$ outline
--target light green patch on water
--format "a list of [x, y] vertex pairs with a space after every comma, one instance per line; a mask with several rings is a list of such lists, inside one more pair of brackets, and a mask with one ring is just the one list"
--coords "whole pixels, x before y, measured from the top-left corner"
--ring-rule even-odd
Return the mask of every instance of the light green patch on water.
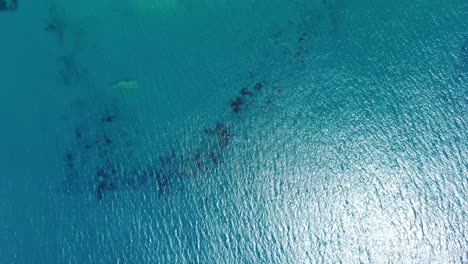
[[136, 90], [140, 87], [139, 83], [135, 80], [121, 80], [123, 81], [118, 81], [118, 82], [112, 85], [112, 88], [122, 91], [125, 91]]

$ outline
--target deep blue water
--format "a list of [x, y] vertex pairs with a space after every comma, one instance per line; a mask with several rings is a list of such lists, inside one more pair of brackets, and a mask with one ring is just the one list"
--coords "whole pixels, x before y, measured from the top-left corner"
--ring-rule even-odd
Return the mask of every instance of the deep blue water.
[[[267, 1], [188, 0], [26, 1], [19, 1], [17, 11], [0, 13], [0, 263], [468, 263], [468, 1], [271, 0]], [[125, 82], [137, 87], [120, 87]]]

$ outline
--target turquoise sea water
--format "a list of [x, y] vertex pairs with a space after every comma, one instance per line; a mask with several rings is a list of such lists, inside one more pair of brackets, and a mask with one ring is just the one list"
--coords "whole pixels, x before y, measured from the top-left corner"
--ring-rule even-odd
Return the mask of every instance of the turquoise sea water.
[[[15, 12], [0, 12], [0, 263], [468, 263], [468, 78], [468, 2], [462, 1], [273, 0], [269, 1], [139, 0], [93, 1], [20, 1]], [[130, 89], [114, 87], [121, 81], [135, 81], [138, 87]]]

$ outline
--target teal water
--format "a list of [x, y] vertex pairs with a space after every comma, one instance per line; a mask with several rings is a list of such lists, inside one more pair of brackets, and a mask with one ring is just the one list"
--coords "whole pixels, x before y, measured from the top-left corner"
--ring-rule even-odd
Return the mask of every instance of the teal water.
[[[468, 3], [464, 1], [401, 1], [330, 0], [216, 1], [167, 0], [156, 3], [149, 0], [85, 1], [20, 1], [15, 12], [0, 12], [0, 74], [1, 78], [0, 115], [0, 263], [468, 263], [468, 136]], [[128, 80], [138, 82], [135, 89], [115, 88], [115, 83]]]

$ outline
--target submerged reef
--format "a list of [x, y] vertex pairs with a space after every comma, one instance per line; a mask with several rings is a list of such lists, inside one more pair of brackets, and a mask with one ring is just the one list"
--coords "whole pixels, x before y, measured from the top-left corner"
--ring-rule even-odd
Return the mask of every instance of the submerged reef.
[[256, 82], [253, 87], [254, 89], [258, 91], [262, 89], [263, 87], [263, 83], [261, 82]]
[[16, 10], [17, 8], [17, 0], [0, 0], [0, 11], [12, 10]]
[[88, 74], [87, 70], [79, 66], [73, 54], [69, 54], [67, 55], [58, 57], [57, 62], [59, 63], [60, 67], [58, 74], [58, 78], [63, 84], [67, 86], [75, 84], [82, 82], [87, 79]]
[[65, 19], [63, 10], [59, 8], [54, 4], [51, 4], [48, 9], [48, 13], [44, 23], [45, 23], [44, 30], [49, 33], [53, 35], [59, 43], [63, 43], [64, 39], [67, 26], [67, 23]]
[[[174, 145], [169, 145], [156, 149], [150, 149], [145, 142], [139, 142], [141, 137], [135, 135], [131, 124], [136, 117], [126, 117], [121, 110], [129, 105], [116, 103], [113, 107], [106, 107], [113, 100], [106, 97], [92, 98], [91, 107], [83, 106], [81, 110], [76, 109], [68, 129], [67, 144], [62, 146], [64, 174], [63, 185], [64, 193], [70, 194], [81, 193], [100, 201], [113, 198], [120, 192], [133, 192], [142, 191], [151, 192], [161, 197], [169, 195], [176, 190], [181, 179], [187, 180], [196, 178], [200, 179], [225, 165], [229, 159], [230, 148], [235, 145], [236, 133], [242, 125], [243, 118], [260, 110], [271, 111], [273, 106], [280, 105], [278, 98], [286, 92], [281, 88], [275, 87], [277, 82], [271, 78], [270, 68], [281, 64], [285, 67], [302, 67], [308, 58], [308, 46], [319, 33], [323, 33], [314, 19], [303, 14], [300, 18], [288, 20], [288, 30], [274, 29], [273, 42], [280, 43], [274, 49], [284, 49], [287, 45], [287, 51], [281, 51], [276, 54], [286, 54], [283, 61], [275, 61], [269, 65], [262, 62], [258, 67], [261, 75], [254, 74], [257, 70], [249, 69], [250, 76], [246, 71], [243, 83], [235, 87], [232, 96], [226, 99], [223, 112], [215, 115], [224, 117], [205, 125], [199, 135], [192, 135], [194, 144], [182, 150]], [[78, 84], [84, 81], [92, 82], [87, 71], [80, 62], [79, 51], [66, 45], [74, 41], [74, 31], [63, 10], [55, 5], [50, 5], [45, 23], [44, 30], [55, 38], [61, 50], [59, 54], [66, 54], [57, 57], [60, 81], [66, 86]], [[130, 79], [118, 79], [106, 89], [113, 92], [121, 90], [139, 92], [139, 81]], [[321, 5], [328, 9], [332, 17], [337, 11], [335, 2], [324, 0]]]
[[[255, 95], [252, 91], [247, 88], [242, 88], [240, 91], [240, 95], [237, 96], [229, 101], [229, 105], [233, 112], [237, 114], [241, 113], [241, 111], [245, 108], [243, 107], [247, 104], [247, 100]], [[263, 83], [263, 82], [258, 81], [260, 82], [255, 82], [252, 87], [252, 88], [257, 94], [262, 89], [264, 84]]]
[[[63, 182], [64, 188], [64, 193], [92, 193], [96, 200], [101, 201], [110, 196], [115, 196], [115, 192], [125, 191], [152, 190], [159, 196], [164, 196], [172, 193], [173, 180], [197, 178], [222, 165], [228, 148], [234, 137], [231, 126], [229, 121], [218, 121], [212, 126], [201, 131], [206, 140], [207, 144], [193, 149], [178, 153], [174, 147], [154, 156], [151, 162], [145, 162], [133, 156], [133, 152], [137, 147], [127, 143], [129, 140], [122, 136], [121, 130], [128, 125], [117, 109], [106, 107], [98, 107], [94, 110], [83, 104], [83, 109], [87, 115], [74, 121], [69, 137], [71, 144], [64, 153], [64, 164], [65, 178]], [[260, 90], [264, 88], [264, 82], [255, 82], [252, 86], [252, 90], [245, 88], [239, 90], [240, 94], [235, 96], [229, 103], [238, 117], [243, 106], [248, 103], [252, 104], [263, 102], [255, 99]], [[106, 102], [98, 102], [92, 101], [91, 105], [106, 104]], [[80, 116], [80, 114], [74, 114], [71, 116]]]
[[304, 41], [307, 36], [307, 33], [306, 32], [302, 32], [299, 36], [298, 38], [298, 42], [300, 42]]
[[243, 88], [242, 90], [241, 88], [241, 93], [243, 96], [247, 96], [252, 97], [253, 95], [253, 94], [249, 89], [245, 88]]
[[54, 38], [57, 43], [62, 47], [72, 49], [76, 51], [80, 50], [83, 46], [83, 41], [85, 37], [85, 30], [75, 21], [70, 20], [67, 16], [64, 8], [61, 7], [54, 3], [50, 3], [47, 13], [43, 21], [43, 30]]
[[[246, 79], [225, 102], [223, 113], [217, 113], [217, 116], [225, 116], [210, 124], [197, 135], [192, 135], [195, 146], [190, 143], [190, 149], [181, 149], [172, 145], [165, 146], [158, 150], [144, 150], [147, 142], [139, 143], [139, 136], [135, 137], [135, 132], [130, 124], [134, 118], [124, 116], [121, 108], [129, 105], [113, 103], [106, 96], [91, 99], [90, 103], [91, 107], [83, 106], [80, 110], [73, 108], [71, 123], [67, 128], [69, 132], [67, 138], [68, 142], [62, 149], [64, 173], [63, 192], [67, 194], [81, 193], [98, 201], [115, 198], [119, 192], [134, 192], [141, 191], [152, 192], [160, 197], [169, 195], [175, 191], [181, 179], [200, 179], [225, 165], [228, 160], [229, 150], [235, 143], [235, 134], [241, 124], [242, 119], [260, 109], [270, 111], [284, 92], [281, 88], [271, 89], [275, 82], [264, 76], [256, 76], [251, 69]], [[78, 63], [80, 54], [73, 50], [57, 58], [60, 67], [59, 78], [64, 85], [72, 85], [85, 81], [91, 81], [85, 68]], [[63, 49], [66, 38], [73, 37], [69, 22], [61, 9], [51, 4], [44, 29], [55, 37]], [[293, 47], [287, 55], [288, 63], [291, 58], [303, 63], [307, 55], [307, 45], [314, 36], [314, 32], [305, 30], [305, 21], [297, 31], [290, 37]], [[123, 79], [110, 85], [110, 90], [129, 90], [138, 92], [139, 81]], [[280, 32], [275, 37], [280, 43], [286, 35]], [[262, 71], [267, 72], [262, 64]], [[113, 107], [105, 107], [112, 103]]]
[[44, 20], [44, 25], [43, 30], [54, 38], [60, 49], [59, 54], [56, 60], [59, 69], [57, 75], [58, 75], [58, 79], [63, 85], [68, 86], [77, 84], [87, 80], [88, 72], [78, 61], [77, 57], [83, 47], [84, 29], [75, 25], [68, 20], [65, 15], [64, 9], [60, 8], [56, 4], [52, 3], [49, 7], [46, 17]]
[[245, 103], [245, 100], [240, 96], [239, 96], [234, 99], [231, 99], [229, 105], [230, 103], [230, 106], [235, 113], [238, 114], [240, 113]]

